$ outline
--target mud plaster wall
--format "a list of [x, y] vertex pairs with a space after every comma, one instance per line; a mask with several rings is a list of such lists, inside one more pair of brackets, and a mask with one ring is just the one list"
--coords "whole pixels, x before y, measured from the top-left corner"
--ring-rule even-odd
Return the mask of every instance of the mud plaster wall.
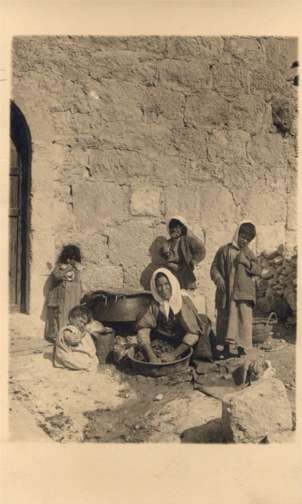
[[[13, 44], [13, 78], [12, 97], [25, 116], [32, 134], [31, 303], [31, 313], [40, 317], [43, 303], [43, 286], [49, 272], [46, 262], [53, 263], [63, 243], [74, 242], [80, 244], [84, 258], [83, 280], [86, 288], [139, 287], [140, 274], [150, 261], [148, 249], [154, 238], [165, 233], [164, 218], [174, 213], [184, 214], [197, 234], [205, 236], [207, 256], [197, 269], [199, 291], [206, 296], [209, 313], [213, 314], [214, 287], [209, 278], [210, 263], [217, 248], [231, 239], [236, 224], [247, 216], [255, 221], [258, 231], [257, 250], [284, 243], [293, 246], [296, 241], [296, 88], [286, 79], [290, 63], [288, 53], [296, 42], [292, 39], [143, 37], [139, 38], [59, 37], [17, 37]], [[285, 135], [273, 123], [273, 115], [281, 108], [286, 111]]]

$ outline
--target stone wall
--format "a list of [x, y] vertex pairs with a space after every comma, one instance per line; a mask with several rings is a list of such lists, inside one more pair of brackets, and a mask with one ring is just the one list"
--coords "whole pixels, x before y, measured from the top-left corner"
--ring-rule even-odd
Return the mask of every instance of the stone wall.
[[285, 243], [292, 247], [296, 242], [296, 88], [287, 78], [295, 43], [294, 39], [275, 38], [131, 37], [61, 37], [16, 37], [13, 43], [13, 67], [12, 98], [24, 114], [31, 130], [33, 146], [32, 174], [31, 271], [31, 312], [39, 316], [43, 303], [43, 285], [59, 250], [64, 243], [75, 242], [81, 246], [84, 258], [83, 280], [87, 288], [118, 287], [139, 287], [140, 274], [150, 261], [149, 248], [155, 237], [166, 234], [164, 222], [168, 215], [179, 213], [186, 217], [197, 234], [206, 238], [207, 257], [197, 269], [199, 291], [207, 296], [209, 314], [213, 315], [213, 286], [209, 278], [209, 268], [216, 249], [232, 237], [236, 224], [246, 217], [254, 220], [258, 228], [257, 250]]

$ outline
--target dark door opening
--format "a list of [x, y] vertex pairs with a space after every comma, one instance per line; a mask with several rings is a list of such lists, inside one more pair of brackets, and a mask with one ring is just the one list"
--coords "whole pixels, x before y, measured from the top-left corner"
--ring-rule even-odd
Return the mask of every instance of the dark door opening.
[[29, 129], [25, 119], [19, 108], [13, 103], [11, 104], [10, 131], [11, 142], [10, 155], [10, 175], [9, 238], [9, 302], [11, 311], [29, 312], [29, 255], [30, 249], [29, 245], [30, 213], [31, 162], [31, 138]]

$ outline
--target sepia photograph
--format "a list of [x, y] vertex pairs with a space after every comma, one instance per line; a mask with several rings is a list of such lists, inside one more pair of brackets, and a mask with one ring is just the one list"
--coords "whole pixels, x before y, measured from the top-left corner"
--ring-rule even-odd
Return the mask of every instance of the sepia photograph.
[[58, 444], [112, 443], [253, 444], [295, 443], [296, 425], [297, 221], [298, 159], [297, 136], [299, 75], [298, 38], [282, 36], [178, 36], [16, 35], [11, 43], [9, 196], [9, 440]]

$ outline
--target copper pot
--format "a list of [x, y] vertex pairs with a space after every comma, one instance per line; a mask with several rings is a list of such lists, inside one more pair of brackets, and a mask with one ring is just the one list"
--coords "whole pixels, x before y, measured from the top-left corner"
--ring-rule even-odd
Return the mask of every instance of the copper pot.
[[147, 310], [153, 298], [151, 292], [147, 291], [105, 291], [97, 291], [87, 295], [83, 298], [82, 303], [87, 305], [91, 310], [95, 319], [104, 323], [117, 322], [133, 322], [139, 320]]

